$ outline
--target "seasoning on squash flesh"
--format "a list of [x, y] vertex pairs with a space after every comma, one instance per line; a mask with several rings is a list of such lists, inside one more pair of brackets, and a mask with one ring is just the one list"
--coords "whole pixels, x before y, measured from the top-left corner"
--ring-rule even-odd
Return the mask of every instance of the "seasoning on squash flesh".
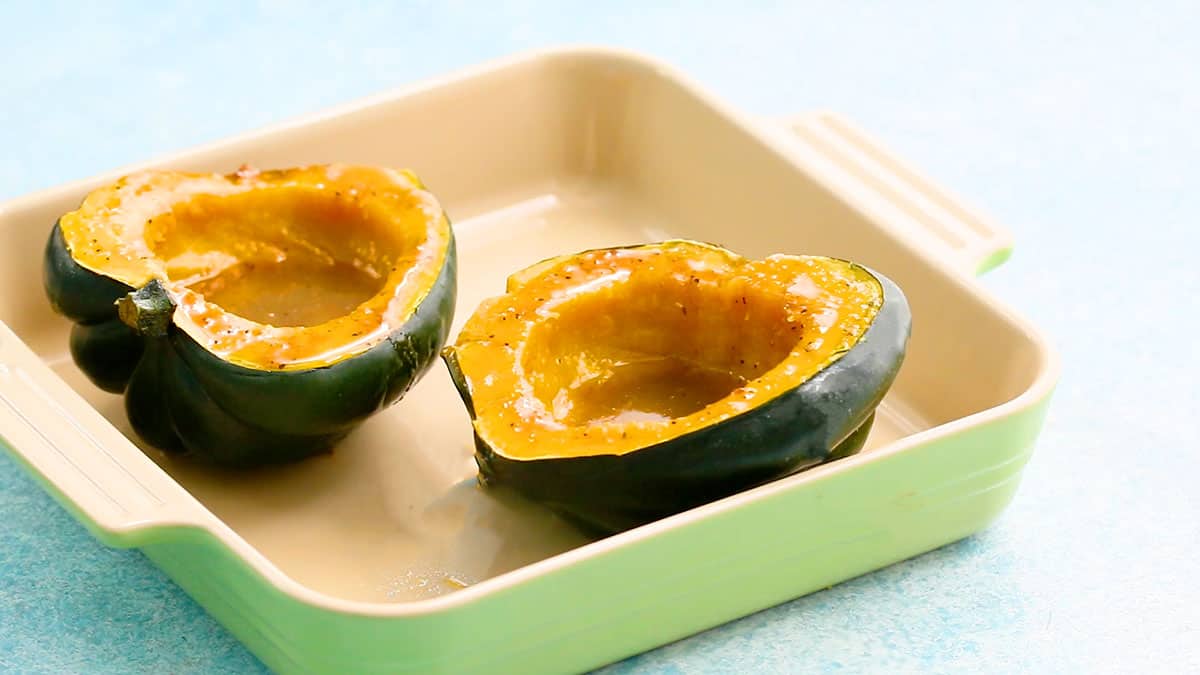
[[617, 531], [690, 508], [861, 448], [876, 407], [897, 373], [906, 347], [911, 317], [904, 296], [891, 281], [854, 263], [824, 257], [778, 255], [751, 261], [718, 247], [689, 241], [670, 241], [656, 244], [591, 251], [547, 260], [511, 276], [505, 295], [483, 302], [443, 356], [472, 417], [481, 479], [509, 485], [600, 531]]
[[53, 307], [73, 321], [71, 351], [79, 367], [102, 389], [123, 394], [134, 430], [150, 445], [222, 464], [251, 465], [291, 461], [323, 451], [372, 414], [396, 401], [427, 369], [446, 338], [454, 307], [456, 265], [453, 236], [440, 204], [411, 173], [379, 168], [331, 165], [262, 172], [245, 168], [229, 175], [150, 171], [131, 175], [89, 194], [79, 209], [62, 216], [51, 231], [45, 254], [45, 287]]

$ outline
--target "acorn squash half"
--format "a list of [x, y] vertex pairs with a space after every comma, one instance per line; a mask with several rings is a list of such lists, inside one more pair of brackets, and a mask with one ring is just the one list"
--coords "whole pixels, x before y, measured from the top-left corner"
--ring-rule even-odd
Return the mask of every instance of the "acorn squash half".
[[363, 420], [397, 400], [427, 369], [446, 339], [455, 306], [456, 263], [453, 233], [440, 205], [411, 173], [379, 168], [330, 165], [261, 172], [246, 168], [229, 175], [150, 171], [127, 176], [88, 195], [79, 209], [62, 216], [52, 229], [45, 252], [44, 285], [54, 309], [74, 321], [69, 345], [75, 362], [99, 388], [124, 395], [127, 414], [135, 432], [151, 446], [224, 465], [258, 465], [292, 461], [327, 450]]
[[600, 532], [620, 531], [714, 500], [861, 449], [876, 408], [901, 367], [910, 331], [910, 311], [902, 291], [885, 277], [853, 263], [825, 257], [777, 255], [750, 261], [715, 245], [678, 241], [592, 251], [546, 260], [510, 277], [505, 295], [484, 301], [442, 355], [472, 419], [481, 481], [507, 485]]

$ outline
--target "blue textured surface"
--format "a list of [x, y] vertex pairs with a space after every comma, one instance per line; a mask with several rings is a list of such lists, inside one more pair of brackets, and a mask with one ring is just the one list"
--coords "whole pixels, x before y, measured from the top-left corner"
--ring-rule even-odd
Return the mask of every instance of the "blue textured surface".
[[[984, 283], [1049, 331], [1065, 354], [1064, 378], [1039, 446], [1015, 503], [992, 529], [963, 542], [616, 665], [610, 672], [926, 671], [931, 672], [1180, 672], [1200, 670], [1200, 513], [1196, 383], [1200, 378], [1197, 251], [1200, 247], [1200, 42], [1195, 39], [1200, 10], [1186, 3], [1131, 3], [1099, 10], [1084, 3], [896, 3], [880, 7], [663, 3], [635, 11], [636, 3], [503, 2], [293, 9], [290, 3], [127, 4], [103, 10], [50, 2], [0, 4], [0, 199], [292, 116], [519, 49], [577, 41], [630, 46], [675, 63], [724, 97], [749, 111], [781, 115], [816, 107], [838, 110], [1016, 233], [1015, 257]], [[0, 456], [0, 672], [258, 672], [262, 666], [138, 553], [107, 550], [94, 541], [9, 460]]]

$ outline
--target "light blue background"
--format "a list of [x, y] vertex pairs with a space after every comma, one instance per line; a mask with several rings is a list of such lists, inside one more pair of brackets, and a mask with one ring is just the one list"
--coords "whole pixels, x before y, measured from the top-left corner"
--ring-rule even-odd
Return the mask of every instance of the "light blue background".
[[[1015, 257], [983, 283], [1049, 331], [1064, 354], [1065, 374], [1044, 433], [1015, 503], [993, 528], [966, 541], [616, 665], [610, 672], [894, 671], [965, 672], [1200, 671], [1200, 500], [1197, 496], [1200, 270], [1200, 11], [1187, 3], [879, 3], [646, 3], [437, 2], [387, 7], [325, 4], [300, 10], [282, 2], [128, 3], [105, 10], [54, 2], [0, 3], [0, 199], [263, 125], [512, 51], [574, 41], [630, 46], [671, 61], [738, 106], [761, 114], [785, 114], [821, 106], [843, 112], [941, 182], [1015, 231]], [[0, 672], [257, 672], [262, 666], [138, 553], [105, 549], [95, 542], [8, 460], [0, 456]]]

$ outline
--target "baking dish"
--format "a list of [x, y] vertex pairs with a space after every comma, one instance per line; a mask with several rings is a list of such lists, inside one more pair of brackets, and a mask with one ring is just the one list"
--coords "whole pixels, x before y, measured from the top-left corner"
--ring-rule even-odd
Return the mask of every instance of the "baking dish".
[[[639, 55], [575, 47], [521, 55], [296, 121], [15, 200], [0, 206], [0, 288], [23, 290], [0, 294], [0, 430], [6, 449], [101, 541], [140, 549], [272, 668], [282, 672], [563, 672], [598, 666], [954, 541], [986, 526], [1010, 501], [1040, 429], [1058, 371], [1056, 356], [1035, 328], [987, 294], [971, 276], [1003, 261], [1010, 238], [836, 116], [820, 112], [774, 122], [749, 118], [714, 100], [674, 70]], [[886, 401], [864, 452], [616, 536], [593, 541], [534, 504], [474, 485], [469, 422], [444, 371], [433, 370], [400, 404], [370, 421], [330, 455], [282, 469], [239, 474], [203, 470], [139, 448], [131, 437], [120, 400], [89, 385], [65, 352], [67, 326], [33, 289], [48, 227], [90, 189], [140, 167], [227, 171], [243, 163], [274, 167], [331, 161], [411, 167], [440, 196], [453, 220], [460, 248], [460, 309], [500, 291], [506, 273], [560, 252], [679, 236], [718, 243], [751, 257], [787, 250], [859, 260], [896, 280], [909, 296], [915, 321], [909, 356]]]

